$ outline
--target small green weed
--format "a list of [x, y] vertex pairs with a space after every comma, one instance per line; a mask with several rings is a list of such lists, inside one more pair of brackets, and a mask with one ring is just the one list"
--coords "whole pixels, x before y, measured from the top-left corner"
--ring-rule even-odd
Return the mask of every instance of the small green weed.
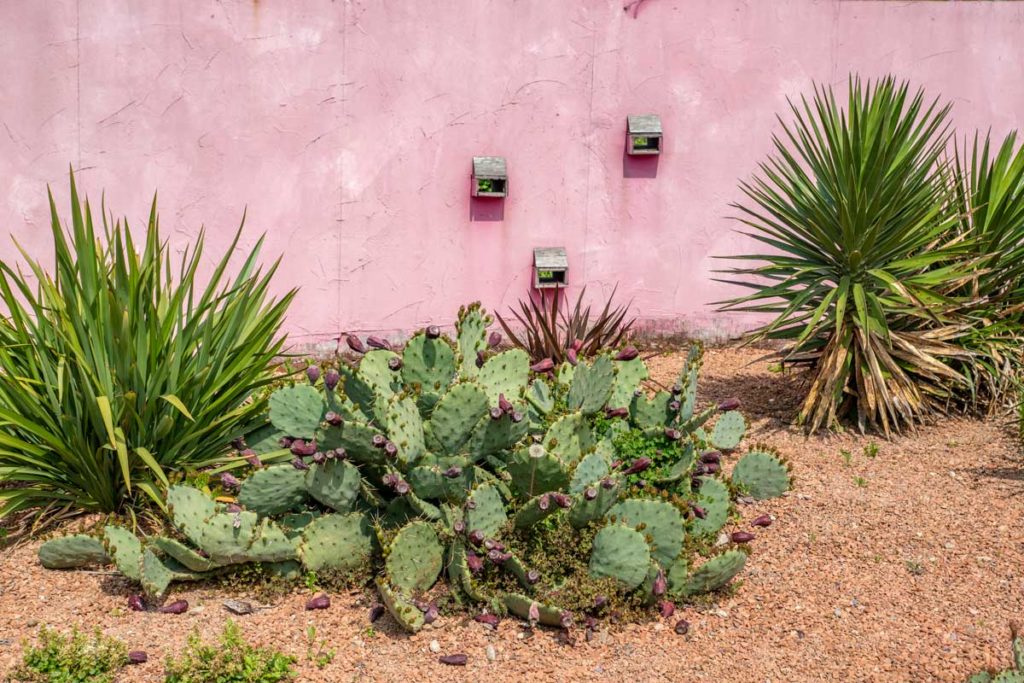
[[840, 450], [840, 454], [843, 459], [845, 466], [847, 467], [851, 466], [852, 460], [852, 455], [850, 451], [846, 450]]
[[293, 666], [296, 659], [271, 649], [252, 646], [244, 640], [237, 625], [229, 619], [217, 644], [205, 645], [195, 631], [189, 636], [187, 646], [179, 658], [167, 657], [165, 683], [279, 683], [293, 680], [296, 675]]
[[859, 487], [863, 488], [868, 486], [868, 482], [864, 477], [857, 476], [854, 480], [855, 484]]
[[128, 663], [127, 648], [120, 640], [105, 636], [97, 629], [91, 639], [76, 629], [68, 637], [54, 630], [42, 627], [39, 634], [39, 645], [31, 646], [25, 642], [22, 663], [13, 671], [11, 680], [32, 683], [113, 683], [117, 671]]
[[335, 656], [335, 649], [326, 648], [327, 641], [324, 639], [317, 640], [317, 630], [314, 625], [310, 625], [307, 629], [306, 633], [307, 639], [307, 660], [313, 662], [318, 669], [323, 669], [332, 662]]
[[905, 561], [906, 568], [909, 573], [915, 576], [919, 576], [925, 573], [925, 570], [921, 563], [915, 560], [909, 559]]
[[865, 456], [869, 458], [875, 458], [879, 452], [879, 448], [878, 444], [874, 442], [871, 442], [865, 446], [863, 450]]

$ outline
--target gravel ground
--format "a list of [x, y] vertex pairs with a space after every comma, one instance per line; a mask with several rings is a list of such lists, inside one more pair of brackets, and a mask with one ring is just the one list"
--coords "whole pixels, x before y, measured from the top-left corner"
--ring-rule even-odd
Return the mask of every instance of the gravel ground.
[[[974, 669], [1008, 664], [1008, 621], [1024, 617], [1024, 464], [1011, 437], [998, 423], [951, 419], [895, 441], [849, 435], [807, 438], [787, 424], [798, 402], [799, 377], [773, 374], [757, 349], [716, 349], [708, 352], [700, 391], [704, 402], [737, 395], [753, 425], [746, 441], [770, 443], [791, 459], [796, 489], [785, 498], [740, 509], [745, 520], [769, 511], [777, 519], [771, 528], [759, 530], [740, 590], [709, 605], [682, 609], [672, 620], [630, 627], [570, 645], [552, 630], [531, 634], [511, 619], [494, 630], [471, 621], [441, 618], [437, 626], [412, 637], [398, 631], [387, 616], [368, 629], [368, 599], [361, 593], [334, 595], [332, 608], [315, 613], [302, 610], [308, 595], [299, 591], [252, 615], [235, 618], [252, 642], [271, 645], [299, 657], [301, 681], [523, 681], [918, 681], [962, 681]], [[213, 638], [228, 617], [220, 602], [230, 594], [209, 589], [179, 591], [194, 607], [181, 616], [126, 612], [127, 585], [119, 578], [100, 574], [47, 572], [38, 566], [34, 543], [0, 554], [0, 671], [8, 671], [20, 653], [20, 639], [34, 636], [39, 625], [98, 627], [151, 654], [149, 663], [129, 670], [121, 681], [161, 681], [162, 656], [181, 647], [191, 628]], [[305, 631], [311, 624], [337, 655], [322, 671], [307, 661]], [[673, 352], [650, 361], [655, 379], [670, 386], [684, 359]], [[442, 653], [467, 653], [470, 661], [465, 668], [443, 666], [430, 646], [435, 639]], [[680, 615], [691, 623], [688, 635], [676, 635], [671, 628]], [[494, 646], [495, 662], [487, 658], [487, 645]]]

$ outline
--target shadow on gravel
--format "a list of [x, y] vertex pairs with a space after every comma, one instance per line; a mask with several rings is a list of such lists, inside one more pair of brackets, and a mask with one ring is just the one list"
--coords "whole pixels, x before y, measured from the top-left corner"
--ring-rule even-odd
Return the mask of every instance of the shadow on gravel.
[[1010, 495], [1019, 496], [1024, 496], [1024, 458], [1022, 458], [1020, 464], [1016, 466], [1012, 464], [975, 468], [968, 471], [976, 477], [980, 478], [997, 479], [1012, 483], [1013, 490]]

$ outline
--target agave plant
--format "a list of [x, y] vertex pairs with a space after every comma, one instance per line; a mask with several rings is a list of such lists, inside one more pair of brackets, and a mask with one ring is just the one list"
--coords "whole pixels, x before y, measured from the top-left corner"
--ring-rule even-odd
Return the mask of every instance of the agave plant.
[[569, 313], [566, 313], [567, 303], [559, 304], [564, 295], [561, 289], [540, 290], [539, 301], [531, 297], [519, 302], [519, 311], [511, 308], [511, 314], [518, 323], [519, 331], [518, 335], [500, 314], [495, 315], [513, 345], [526, 351], [534, 364], [549, 359], [556, 364], [578, 357], [592, 357], [602, 350], [616, 347], [626, 340], [635, 320], [627, 318], [630, 304], [612, 307], [617, 286], [605, 303], [599, 315], [591, 319], [591, 305], [583, 305], [587, 287], [583, 287]]
[[770, 249], [764, 253], [734, 257], [763, 262], [758, 266], [730, 268], [728, 281], [753, 289], [753, 293], [723, 303], [721, 310], [771, 313], [774, 319], [752, 332], [752, 339], [786, 339], [785, 361], [810, 363], [813, 376], [797, 420], [812, 430], [835, 426], [844, 415], [854, 415], [859, 426], [897, 432], [932, 412], [944, 410], [949, 399], [971, 387], [971, 379], [957, 368], [975, 357], [959, 343], [974, 330], [963, 316], [964, 298], [955, 296], [972, 278], [972, 241], [957, 230], [961, 215], [948, 193], [948, 169], [943, 153], [949, 139], [948, 105], [925, 101], [922, 90], [910, 95], [908, 85], [890, 77], [871, 83], [851, 76], [846, 108], [840, 106], [831, 88], [816, 86], [812, 102], [790, 103], [795, 121], [774, 138], [776, 151], [753, 180], [740, 185], [749, 202], [735, 205], [751, 236]]
[[149, 500], [161, 506], [168, 481], [185, 471], [212, 463], [266, 411], [265, 400], [252, 400], [255, 391], [272, 381], [271, 363], [284, 344], [277, 331], [294, 292], [275, 300], [266, 292], [277, 263], [264, 272], [257, 265], [260, 240], [232, 279], [226, 274], [241, 228], [203, 287], [196, 273], [204, 259], [203, 234], [176, 264], [159, 232], [155, 197], [142, 243], [136, 243], [126, 221], [109, 222], [104, 208], [101, 231], [95, 226], [88, 201], [80, 203], [73, 175], [71, 179], [71, 224], [64, 228], [50, 195], [54, 274], [22, 249], [32, 280], [9, 263], [0, 263], [0, 297], [8, 314], [0, 323], [0, 485], [0, 518], [34, 507], [36, 523], [84, 511], [131, 512], [134, 503]]

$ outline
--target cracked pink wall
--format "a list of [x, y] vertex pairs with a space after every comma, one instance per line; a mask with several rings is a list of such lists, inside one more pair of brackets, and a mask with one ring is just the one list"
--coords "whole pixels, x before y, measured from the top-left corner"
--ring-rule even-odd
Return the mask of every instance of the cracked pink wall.
[[[992, 2], [850, 2], [798, 0], [644, 0], [633, 17], [619, 0], [336, 0], [215, 2], [42, 0], [0, 3], [0, 221], [33, 253], [49, 252], [45, 183], [65, 202], [68, 163], [95, 199], [105, 189], [108, 206], [140, 223], [158, 187], [164, 230], [180, 247], [206, 224], [214, 251], [225, 243], [248, 206], [247, 245], [266, 230], [268, 255], [284, 253], [279, 288], [302, 287], [288, 321], [295, 341], [314, 342], [347, 330], [399, 333], [432, 322], [450, 322], [459, 305], [475, 298], [500, 311], [527, 292], [532, 247], [563, 245], [569, 250], [571, 284], [609, 293], [617, 281], [644, 321], [663, 330], [688, 329], [716, 337], [750, 325], [749, 317], [713, 315], [707, 304], [733, 291], [711, 280], [715, 255], [734, 253], [746, 244], [727, 219], [737, 186], [769, 149], [775, 114], [816, 80], [842, 85], [851, 69], [870, 77], [893, 72], [953, 101], [960, 130], [991, 126], [998, 135], [1015, 126], [1024, 109], [1024, 5]], [[472, 221], [468, 179], [471, 156], [505, 155], [510, 168], [510, 192], [501, 221]], [[623, 127], [628, 113], [659, 113], [667, 133], [661, 160], [623, 165]], [[13, 259], [15, 251], [4, 241], [0, 255]]]

